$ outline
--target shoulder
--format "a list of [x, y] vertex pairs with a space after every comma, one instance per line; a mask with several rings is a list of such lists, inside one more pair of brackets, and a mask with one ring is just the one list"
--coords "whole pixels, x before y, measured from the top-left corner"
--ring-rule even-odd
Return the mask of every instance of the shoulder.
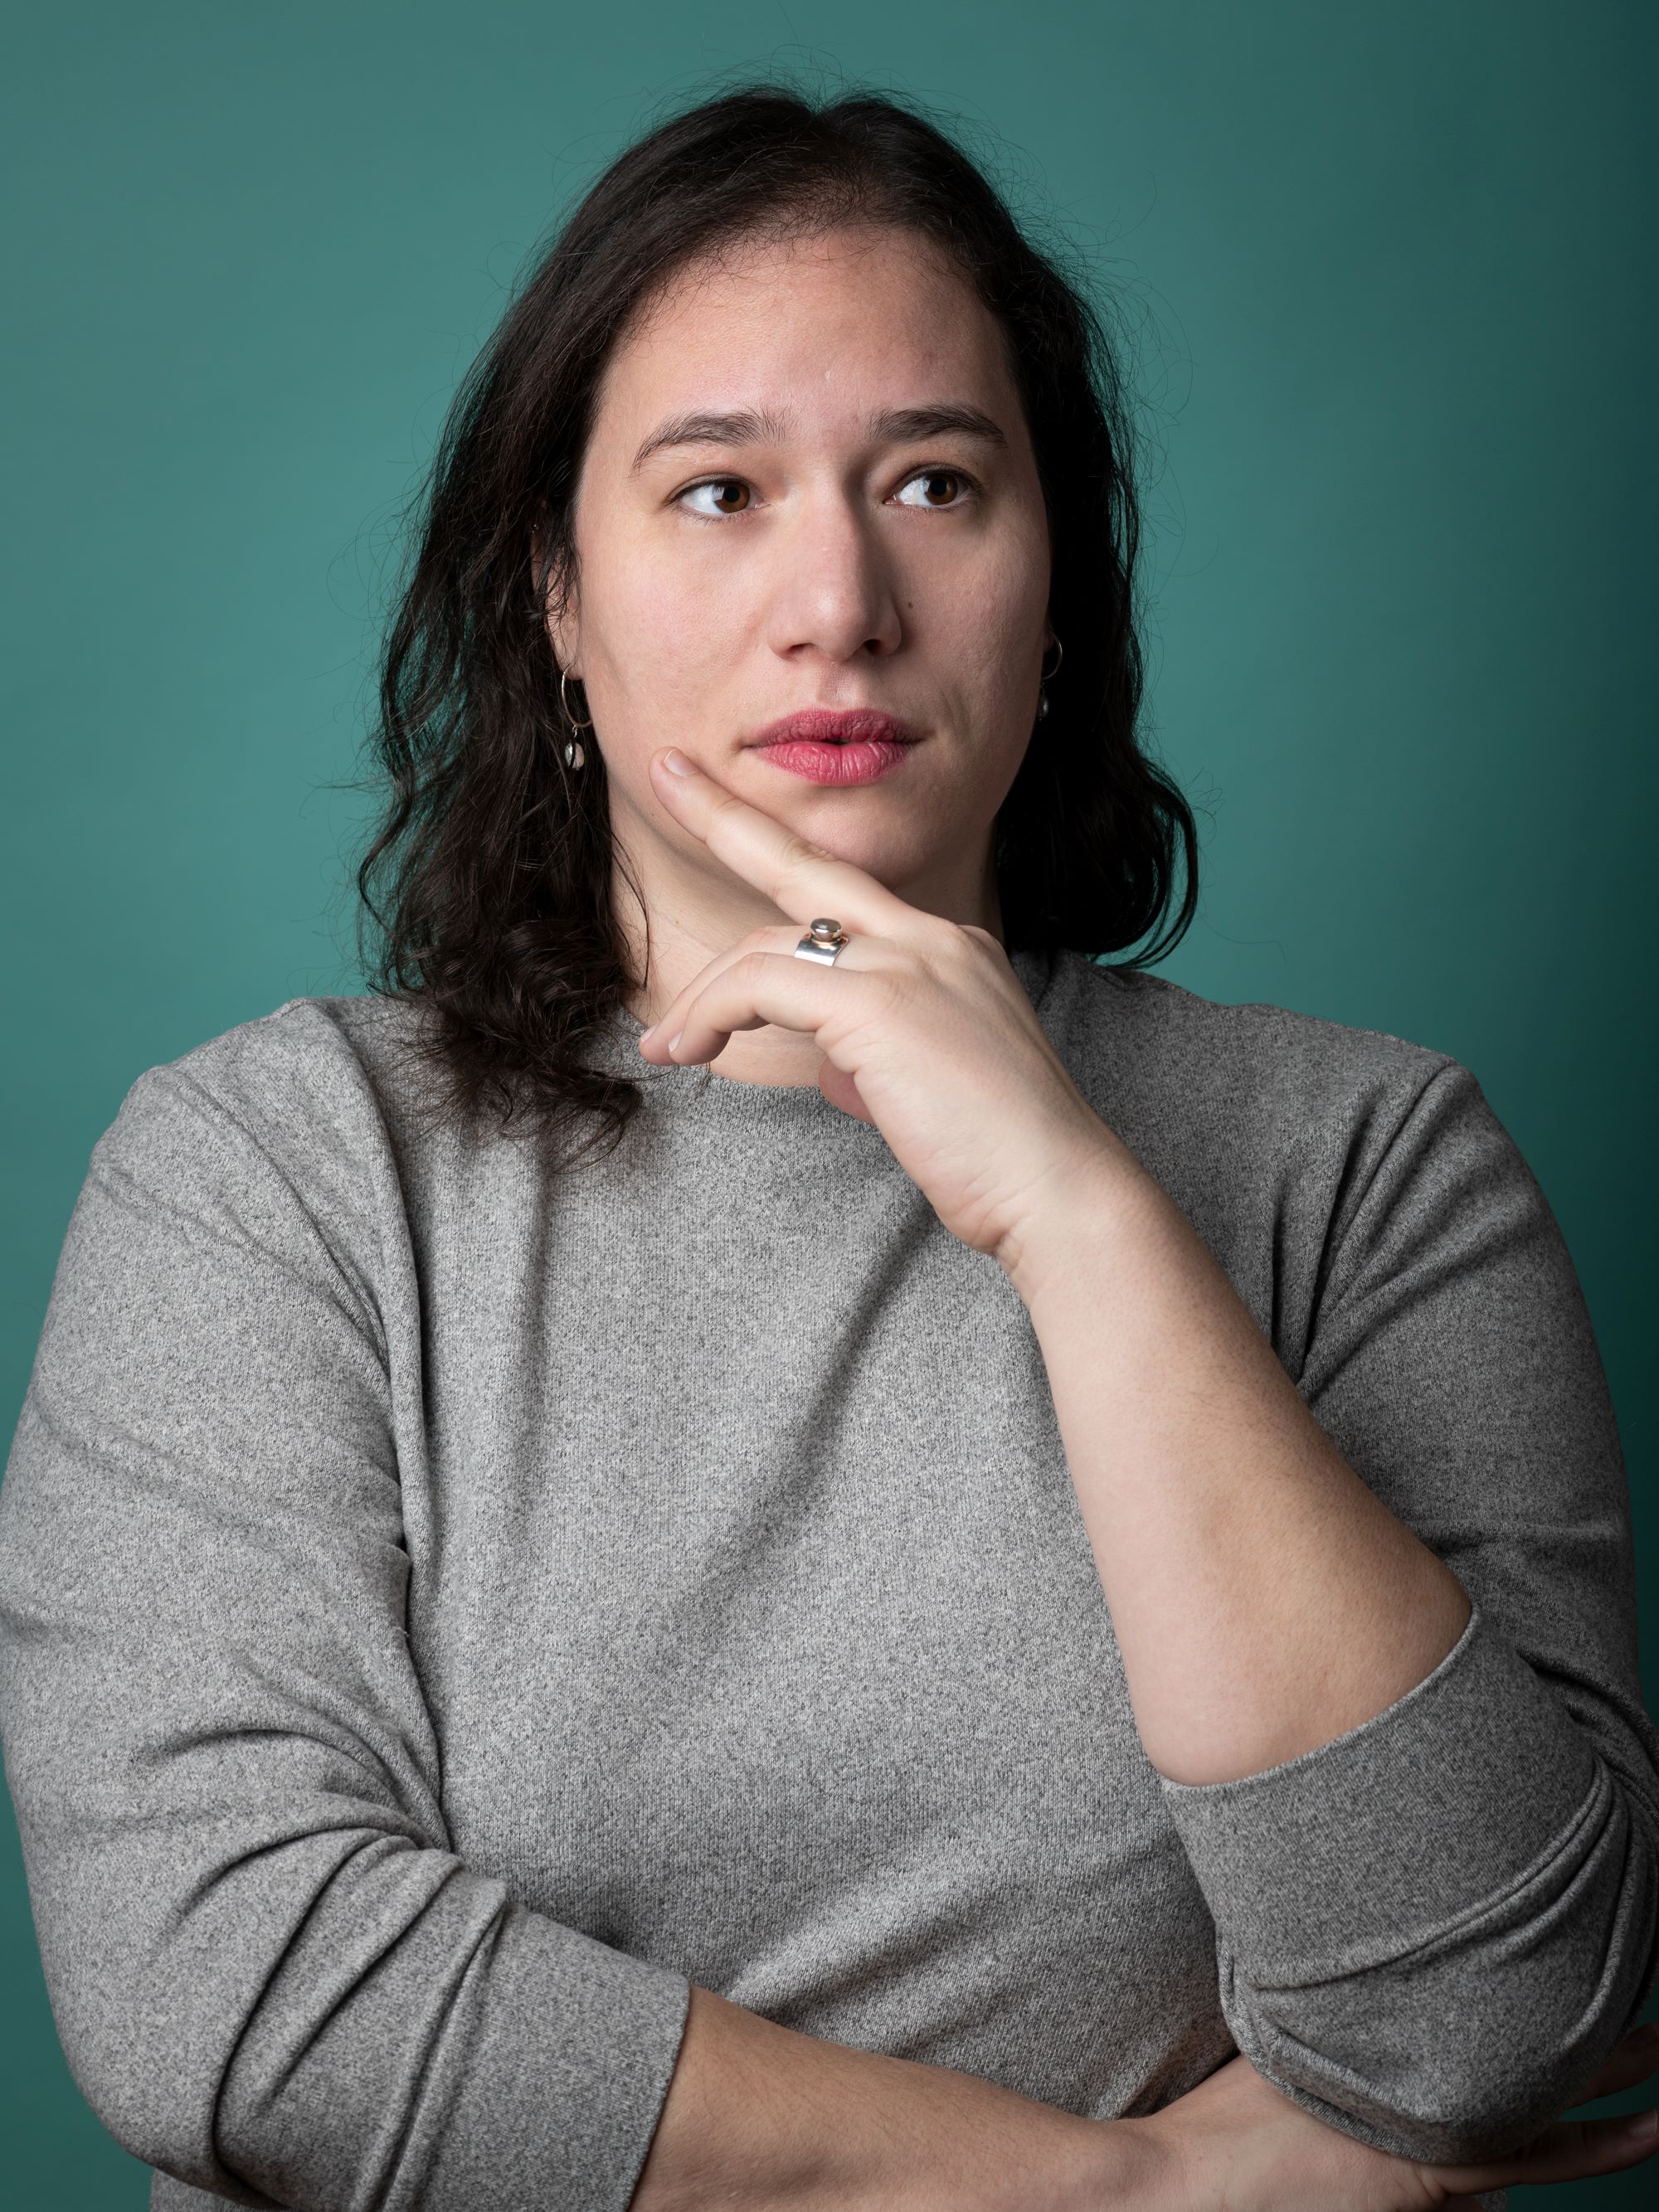
[[216, 1121], [240, 1127], [252, 1138], [279, 1149], [325, 1149], [343, 1133], [386, 1118], [401, 1108], [409, 1085], [403, 1071], [415, 1015], [407, 1003], [377, 997], [312, 996], [292, 999], [269, 1013], [242, 1022], [140, 1073], [129, 1087], [111, 1131], [137, 1140], [172, 1121]]
[[194, 1224], [191, 1235], [265, 1249], [288, 1263], [368, 1281], [396, 1242], [410, 1171], [398, 1136], [412, 1089], [405, 1054], [416, 1013], [408, 1001], [345, 996], [296, 998], [143, 1071], [128, 1087], [114, 1119], [94, 1144], [79, 1207], [82, 1233], [149, 1235], [162, 1218]]
[[[1551, 1333], [1580, 1327], [1578, 1297], [1562, 1235], [1535, 1174], [1469, 1068], [1449, 1054], [1382, 1030], [1343, 1024], [1266, 1003], [1215, 1003], [1152, 973], [1095, 967], [1081, 954], [1065, 954], [1055, 981], [1064, 981], [1067, 1064], [1089, 1102], [1200, 1229], [1295, 1376], [1301, 1373], [1314, 1321], [1358, 1287], [1395, 1279], [1471, 1280], [1479, 1267], [1507, 1270], [1501, 1304], [1514, 1316], [1527, 1298], [1540, 1301]], [[1338, 1340], [1326, 1321], [1325, 1350]]]
[[1098, 966], [1080, 952], [1060, 955], [1050, 989], [1059, 993], [1051, 1030], [1088, 1102], [1216, 1244], [1232, 1251], [1242, 1236], [1293, 1236], [1320, 1249], [1346, 1241], [1356, 1252], [1372, 1239], [1381, 1220], [1457, 1237], [1474, 1218], [1505, 1224], [1507, 1233], [1549, 1234], [1546, 1205], [1533, 1171], [1468, 1067], [1445, 1052], [1382, 1030], [1349, 1024], [1264, 1002], [1214, 1002], [1151, 972]]
[[1099, 965], [1079, 952], [1059, 955], [1054, 987], [1064, 994], [1059, 1013], [1073, 1039], [1079, 1067], [1119, 1109], [1148, 1129], [1179, 1126], [1192, 1143], [1284, 1157], [1309, 1149], [1344, 1151], [1364, 1133], [1398, 1126], [1432, 1085], [1439, 1094], [1474, 1088], [1474, 1079], [1450, 1054], [1384, 1030], [1348, 1024], [1265, 1002], [1223, 1003], [1206, 998], [1152, 972]]

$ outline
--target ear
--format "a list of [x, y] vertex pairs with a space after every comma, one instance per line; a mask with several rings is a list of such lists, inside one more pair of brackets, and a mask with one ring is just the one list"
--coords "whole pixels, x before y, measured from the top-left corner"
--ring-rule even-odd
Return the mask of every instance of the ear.
[[578, 681], [580, 668], [573, 665], [580, 650], [580, 617], [574, 593], [568, 590], [562, 569], [556, 564], [543, 587], [542, 570], [545, 552], [545, 530], [543, 523], [533, 525], [531, 535], [531, 571], [532, 589], [542, 590], [545, 625], [557, 667]]

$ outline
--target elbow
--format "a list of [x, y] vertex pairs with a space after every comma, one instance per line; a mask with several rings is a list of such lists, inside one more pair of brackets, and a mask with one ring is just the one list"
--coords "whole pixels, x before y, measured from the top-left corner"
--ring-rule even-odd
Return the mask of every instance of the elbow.
[[1327, 2117], [1381, 2149], [1419, 2163], [1446, 2166], [1479, 2165], [1504, 2159], [1520, 2151], [1566, 2109], [1595, 2063], [1570, 2071], [1557, 2063], [1528, 2066], [1510, 2054], [1489, 2054], [1461, 2065], [1455, 2060], [1436, 2069], [1427, 2068], [1395, 2081], [1362, 2083], [1351, 2109], [1337, 2109]]
[[54, 1992], [53, 2008], [66, 2066], [87, 2104], [110, 2136], [136, 2159], [197, 2188], [222, 2193], [233, 2179], [215, 2151], [212, 2116], [218, 2103], [216, 2069], [206, 2051], [190, 2051], [191, 2038], [177, 2020], [170, 2023], [150, 2006], [112, 2004], [94, 2018], [92, 2006], [66, 2007]]
[[[1480, 2164], [1511, 2155], [1579, 2101], [1638, 2013], [1645, 1989], [1602, 1983], [1591, 1991], [1558, 1988], [1552, 2001], [1511, 2006], [1510, 1991], [1472, 1977], [1443, 1990], [1372, 1989], [1369, 2002], [1332, 2003], [1330, 1990], [1298, 1992], [1303, 2002], [1289, 2007], [1285, 1992], [1237, 1990], [1227, 2014], [1238, 2047], [1267, 2081], [1329, 2124], [1391, 2155], [1435, 2165]], [[1313, 1998], [1320, 1999], [1318, 2019], [1309, 2016]]]
[[1295, 1986], [1253, 1982], [1228, 1958], [1223, 1977], [1222, 2007], [1239, 2049], [1273, 2085], [1330, 2124], [1386, 2152], [1421, 2163], [1478, 2164], [1512, 2154], [1576, 2104], [1637, 2019], [1653, 1983], [1659, 1934], [1659, 1858], [1644, 1828], [1621, 1816], [1610, 1820], [1596, 1850], [1577, 1860], [1560, 1858], [1502, 1905], [1389, 1960]]
[[1432, 2035], [1418, 2054], [1319, 2049], [1295, 2037], [1257, 2027], [1233, 2031], [1245, 2056], [1273, 2087], [1326, 2124], [1384, 2153], [1419, 2163], [1455, 2166], [1488, 2162], [1518, 2151], [1565, 2109], [1598, 2059], [1569, 2069], [1558, 2063], [1530, 2063], [1507, 2044], [1459, 2053]]

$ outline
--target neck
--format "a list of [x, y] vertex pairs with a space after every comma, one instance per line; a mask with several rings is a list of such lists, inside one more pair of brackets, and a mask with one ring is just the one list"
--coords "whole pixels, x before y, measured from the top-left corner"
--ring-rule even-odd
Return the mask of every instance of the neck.
[[[722, 869], [731, 895], [712, 896], [707, 878], [691, 879], [675, 872], [666, 878], [634, 865], [632, 871], [646, 897], [645, 916], [619, 873], [612, 873], [613, 914], [633, 983], [624, 1000], [629, 1012], [646, 1027], [652, 1027], [712, 962], [757, 927], [794, 926], [799, 937], [806, 936], [811, 916], [795, 925], [763, 895]], [[769, 1024], [734, 1033], [726, 1047], [708, 1065], [728, 1079], [773, 1085], [816, 1085], [824, 1056], [809, 1034]], [[888, 887], [918, 909], [984, 928], [1002, 942], [1000, 905], [988, 842], [985, 861], [972, 880], [942, 881], [933, 885], [895, 884]], [[855, 938], [854, 925], [842, 917], [842, 926]]]

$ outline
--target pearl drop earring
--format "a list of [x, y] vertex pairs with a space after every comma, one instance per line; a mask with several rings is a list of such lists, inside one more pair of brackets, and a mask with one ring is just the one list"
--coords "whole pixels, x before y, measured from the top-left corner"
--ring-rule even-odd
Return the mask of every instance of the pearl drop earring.
[[[568, 672], [562, 671], [560, 679], [561, 702], [567, 719], [573, 729], [592, 729], [592, 720], [578, 722], [569, 707], [567, 689]], [[585, 750], [580, 743], [573, 739], [566, 742], [563, 750], [564, 764], [574, 769], [580, 769], [585, 763], [586, 757]]]
[[1063, 647], [1056, 635], [1054, 641], [1060, 657], [1056, 659], [1054, 671], [1047, 672], [1040, 687], [1040, 695], [1037, 720], [1046, 718], [1049, 711], [1049, 701], [1047, 683], [1057, 675], [1063, 655]]

